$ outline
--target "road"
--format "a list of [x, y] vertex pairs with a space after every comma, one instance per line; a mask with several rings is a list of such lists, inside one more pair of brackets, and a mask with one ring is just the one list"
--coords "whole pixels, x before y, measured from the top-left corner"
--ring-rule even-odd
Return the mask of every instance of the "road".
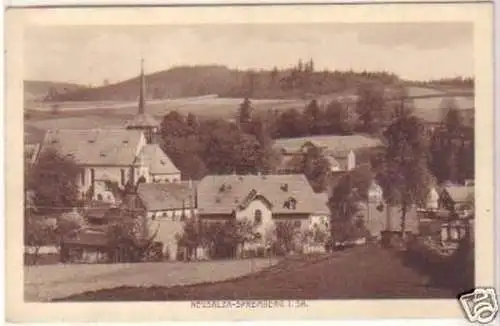
[[253, 259], [251, 260], [216, 261], [188, 262], [174, 262], [119, 264], [67, 264], [36, 266], [28, 266], [24, 267], [25, 287], [24, 292], [26, 301], [30, 302], [37, 301], [48, 301], [52, 299], [64, 297], [88, 291], [107, 289], [123, 286], [164, 286], [187, 285], [208, 282], [220, 281], [237, 277], [264, 269], [276, 263], [276, 260], [262, 259]]

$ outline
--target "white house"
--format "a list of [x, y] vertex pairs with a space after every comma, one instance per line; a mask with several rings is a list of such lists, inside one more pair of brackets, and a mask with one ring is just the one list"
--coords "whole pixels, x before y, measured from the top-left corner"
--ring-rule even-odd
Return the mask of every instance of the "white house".
[[328, 214], [328, 209], [325, 202], [321, 204], [321, 200], [318, 200], [306, 177], [301, 174], [291, 174], [287, 175], [213, 175], [207, 176], [200, 181], [197, 190], [198, 217], [203, 222], [232, 220], [249, 220], [254, 226], [257, 237], [257, 241], [248, 248], [268, 245], [273, 228], [281, 221], [291, 222], [294, 227], [303, 231], [310, 229], [312, 221], [322, 221], [322, 217]]

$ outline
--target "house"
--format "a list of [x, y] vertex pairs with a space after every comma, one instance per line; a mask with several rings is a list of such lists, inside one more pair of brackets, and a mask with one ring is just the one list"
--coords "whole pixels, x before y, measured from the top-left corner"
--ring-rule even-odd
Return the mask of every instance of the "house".
[[474, 186], [451, 185], [447, 185], [442, 188], [440, 194], [438, 204], [439, 208], [447, 210], [453, 214], [458, 214], [459, 217], [464, 217], [470, 215], [474, 213], [474, 204], [475, 200], [474, 193]]
[[134, 212], [139, 215], [143, 216], [147, 219], [146, 223], [149, 229], [149, 234], [157, 233], [154, 240], [162, 244], [163, 252], [172, 260], [176, 260], [178, 253], [177, 245], [178, 237], [182, 235], [184, 227], [184, 223], [186, 219], [191, 219], [196, 217], [196, 192], [195, 187], [192, 182], [184, 182], [182, 183], [143, 183], [138, 186], [136, 195], [130, 198], [127, 209]]
[[137, 130], [113, 129], [74, 130], [48, 130], [41, 147], [41, 151], [55, 149], [61, 154], [74, 159], [77, 164], [81, 167], [82, 171], [77, 181], [82, 198], [113, 201], [117, 198], [111, 197], [114, 188], [124, 189], [128, 183], [135, 185], [140, 182], [151, 182], [155, 180], [165, 182], [180, 180], [180, 172], [162, 151], [157, 144], [147, 144], [143, 131]]
[[[401, 231], [403, 211], [401, 206], [387, 204], [383, 196], [383, 189], [375, 182], [372, 183], [368, 190], [368, 200], [364, 206], [363, 204], [358, 215], [363, 216], [365, 226], [372, 237], [379, 239], [381, 238], [383, 232], [399, 232]], [[416, 206], [410, 206], [405, 213], [405, 232], [410, 232], [414, 234], [419, 234], [419, 218]]]
[[197, 190], [198, 218], [204, 222], [235, 220], [247, 220], [254, 225], [257, 240], [254, 246], [264, 246], [268, 244], [270, 231], [280, 222], [285, 221], [292, 223], [296, 229], [305, 231], [310, 228], [312, 221], [321, 221], [323, 217], [329, 213], [326, 203], [321, 200], [313, 191], [306, 177], [301, 174], [290, 174], [286, 175], [211, 175], [204, 177], [200, 182]]
[[322, 154], [330, 163], [331, 172], [344, 171], [348, 171], [354, 169], [358, 163], [356, 157], [363, 151], [374, 148], [379, 148], [383, 145], [380, 139], [357, 134], [355, 135], [342, 136], [340, 135], [314, 136], [276, 139], [273, 148], [282, 154], [282, 169], [285, 169], [288, 163], [293, 157], [302, 156], [306, 154], [312, 149], [319, 150]]

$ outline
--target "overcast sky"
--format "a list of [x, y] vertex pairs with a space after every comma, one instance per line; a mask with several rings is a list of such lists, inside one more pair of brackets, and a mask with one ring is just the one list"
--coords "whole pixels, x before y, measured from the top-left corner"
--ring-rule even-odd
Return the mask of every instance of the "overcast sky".
[[150, 73], [180, 65], [209, 64], [221, 64], [233, 68], [257, 68], [287, 67], [296, 63], [299, 58], [314, 60], [316, 69], [361, 70], [384, 70], [395, 73], [404, 78], [417, 80], [461, 76], [473, 76], [474, 71], [473, 48], [473, 25], [466, 23], [426, 23], [344, 24], [290, 24], [157, 26], [36, 27], [25, 31], [25, 79], [59, 81], [98, 85], [107, 79], [111, 82], [116, 82], [136, 76], [139, 70], [140, 58], [144, 56], [146, 73]]

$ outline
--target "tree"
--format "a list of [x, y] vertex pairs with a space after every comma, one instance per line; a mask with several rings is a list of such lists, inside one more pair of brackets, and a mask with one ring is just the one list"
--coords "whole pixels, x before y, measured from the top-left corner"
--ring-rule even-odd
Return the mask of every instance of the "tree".
[[276, 132], [278, 137], [301, 137], [307, 135], [308, 132], [307, 127], [304, 123], [301, 113], [297, 110], [292, 108], [280, 114], [277, 119], [276, 126]]
[[251, 101], [247, 98], [246, 97], [240, 105], [238, 112], [238, 121], [242, 129], [243, 130], [247, 130], [248, 126], [247, 125], [251, 122], [253, 107], [252, 109]]
[[117, 261], [126, 262], [135, 262], [144, 261], [153, 253], [154, 241], [159, 231], [159, 225], [155, 230], [151, 232], [147, 218], [142, 216], [132, 216], [125, 211], [121, 211], [119, 221], [109, 224], [106, 233], [107, 244], [106, 249], [110, 261], [117, 262]]
[[369, 84], [362, 84], [357, 91], [358, 98], [357, 107], [357, 113], [359, 114], [359, 118], [362, 125], [362, 130], [366, 132], [373, 133], [378, 132], [384, 123], [386, 113], [385, 108], [384, 92], [383, 88], [371, 83]]
[[304, 123], [306, 123], [309, 135], [316, 135], [320, 133], [320, 129], [321, 111], [318, 104], [317, 100], [314, 99], [307, 105], [303, 113], [304, 119]]
[[367, 165], [357, 168], [344, 175], [336, 184], [333, 188], [328, 204], [331, 212], [331, 235], [334, 242], [344, 242], [352, 239], [355, 234], [353, 233], [356, 226], [355, 216], [359, 211], [359, 202], [367, 199], [368, 189], [371, 183], [372, 177], [371, 171]]
[[164, 139], [173, 136], [178, 137], [182, 137], [190, 135], [190, 129], [187, 124], [183, 115], [182, 115], [176, 111], [171, 111], [164, 117], [161, 123], [160, 132]]
[[325, 122], [326, 128], [328, 133], [341, 134], [351, 134], [355, 129], [358, 118], [358, 116], [354, 109], [351, 105], [339, 102], [338, 100], [332, 100], [328, 105], [326, 109], [325, 116]]
[[429, 192], [429, 188], [431, 179], [427, 164], [428, 158], [428, 143], [423, 131], [423, 126], [416, 117], [408, 115], [404, 115], [390, 125], [385, 134], [387, 145], [384, 168], [379, 177], [380, 184], [384, 192], [385, 199], [389, 204], [400, 205], [402, 213], [401, 220], [401, 231], [403, 238], [406, 231], [406, 214], [410, 207], [416, 204], [424, 204]]
[[300, 229], [295, 225], [293, 221], [276, 221], [275, 224], [275, 235], [276, 241], [274, 250], [275, 254], [287, 254], [292, 251], [293, 251], [294, 247], [294, 242], [296, 238], [300, 231]]
[[58, 218], [57, 223], [57, 227], [56, 232], [59, 239], [59, 243], [67, 236], [82, 228], [85, 223], [83, 216], [75, 209], [73, 211], [64, 213]]
[[77, 204], [79, 197], [77, 179], [81, 173], [81, 169], [71, 157], [61, 155], [56, 149], [48, 148], [41, 153], [37, 161], [27, 172], [27, 188], [34, 191], [36, 204], [42, 212], [55, 208], [63, 208], [72, 207]]
[[473, 133], [469, 133], [463, 124], [462, 117], [455, 101], [443, 101], [443, 112], [446, 112], [441, 125], [436, 128], [432, 134], [431, 139], [431, 146], [430, 150], [431, 154], [430, 165], [431, 170], [440, 182], [447, 181], [458, 182], [462, 182], [469, 176], [474, 175], [470, 173], [474, 165], [472, 161], [474, 156], [473, 147]]
[[24, 244], [33, 250], [32, 255], [31, 254], [32, 259], [31, 263], [35, 265], [38, 261], [40, 248], [43, 246], [52, 245], [57, 242], [56, 229], [55, 223], [51, 220], [44, 217], [29, 215], [24, 217]]

